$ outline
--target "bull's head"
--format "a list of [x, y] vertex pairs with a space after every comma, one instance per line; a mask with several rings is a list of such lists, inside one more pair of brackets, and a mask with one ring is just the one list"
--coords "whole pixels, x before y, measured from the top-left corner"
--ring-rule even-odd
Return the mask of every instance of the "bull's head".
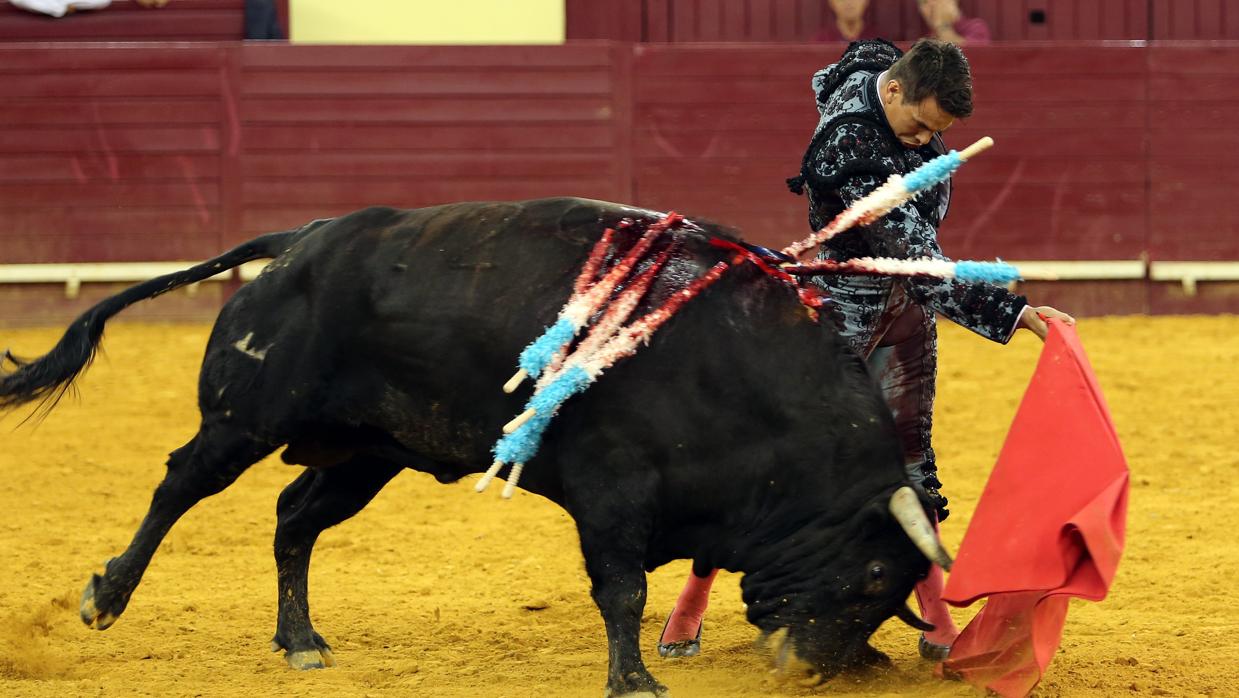
[[742, 583], [749, 620], [767, 633], [785, 630], [784, 645], [825, 679], [842, 671], [885, 663], [889, 660], [867, 642], [872, 634], [886, 620], [894, 616], [922, 631], [933, 628], [907, 607], [907, 600], [916, 583], [928, 574], [930, 560], [948, 569], [952, 560], [942, 546], [919, 498], [911, 488], [904, 486], [885, 501], [875, 501], [844, 522], [821, 528], [806, 527], [774, 547], [782, 549], [767, 568], [746, 576]]

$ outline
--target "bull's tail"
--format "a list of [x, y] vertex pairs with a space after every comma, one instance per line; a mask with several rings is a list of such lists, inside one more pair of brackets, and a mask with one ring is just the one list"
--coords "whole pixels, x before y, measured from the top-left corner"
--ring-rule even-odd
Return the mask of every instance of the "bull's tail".
[[[105, 299], [80, 315], [70, 326], [54, 348], [43, 356], [32, 360], [18, 359], [6, 349], [0, 355], [0, 412], [37, 400], [43, 402], [45, 411], [51, 409], [69, 388], [76, 377], [90, 365], [97, 351], [106, 321], [133, 303], [158, 296], [185, 285], [200, 281], [253, 260], [277, 257], [291, 246], [299, 236], [318, 226], [316, 222], [299, 229], [266, 234], [244, 243], [219, 256], [187, 269], [158, 277], [138, 284]], [[6, 364], [11, 364], [16, 370], [6, 371]]]

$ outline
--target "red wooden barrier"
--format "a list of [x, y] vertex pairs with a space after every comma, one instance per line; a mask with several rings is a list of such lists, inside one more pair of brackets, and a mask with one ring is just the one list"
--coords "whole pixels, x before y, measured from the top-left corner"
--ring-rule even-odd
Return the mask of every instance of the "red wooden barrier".
[[[598, 42], [556, 47], [341, 47], [254, 44], [0, 45], [0, 263], [193, 259], [207, 257], [239, 239], [373, 204], [409, 207], [450, 201], [576, 194], [677, 210], [740, 228], [750, 240], [778, 246], [807, 233], [804, 199], [788, 194], [782, 180], [795, 172], [817, 119], [808, 79], [843, 47], [824, 45], [635, 45]], [[960, 171], [954, 205], [942, 232], [944, 248], [957, 258], [1239, 260], [1239, 216], [1226, 205], [1239, 177], [1215, 162], [1234, 140], [1225, 127], [1239, 97], [1239, 44], [1067, 45], [1045, 43], [970, 49], [976, 80], [977, 114], [948, 133], [948, 142], [959, 147], [984, 134], [994, 135], [999, 146]], [[1125, 309], [1189, 308], [1192, 299], [1166, 295], [1164, 302], [1143, 300]]]
[[[1144, 52], [1125, 47], [1021, 47], [971, 51], [976, 79], [977, 114], [948, 133], [948, 143], [962, 147], [983, 135], [992, 135], [1001, 146], [961, 171], [943, 239], [952, 254], [961, 257], [1109, 259], [1137, 258], [1146, 246]], [[740, 61], [731, 47], [645, 45], [637, 48], [634, 138], [637, 202], [657, 208], [675, 208], [737, 225], [750, 239], [774, 245], [808, 233], [805, 200], [788, 194], [783, 179], [794, 175], [818, 119], [808, 77], [838, 55], [838, 46], [746, 47]], [[1076, 76], [1081, 65], [1104, 66], [1086, 76]]]
[[212, 45], [130, 45], [124, 48], [75, 45], [46, 47], [0, 44], [0, 233], [5, 241], [0, 256], [2, 262], [163, 260], [205, 257], [219, 249], [221, 224], [221, 178], [220, 161], [227, 90], [220, 77], [226, 50]]
[[947, 143], [961, 147], [986, 134], [994, 137], [999, 146], [959, 172], [952, 209], [942, 232], [943, 245], [955, 256], [972, 258], [1053, 259], [1136, 259], [1147, 246], [1146, 197], [1147, 156], [1146, 51], [1119, 46], [1088, 46], [1024, 45], [971, 51], [975, 85], [976, 115], [950, 129]]
[[963, 0], [960, 5], [966, 14], [983, 18], [989, 23], [995, 39], [1001, 41], [1043, 40], [1064, 41], [1129, 40], [1145, 40], [1156, 37], [1151, 35], [1149, 26], [1150, 0], [1027, 0], [1023, 2], [996, 0]]
[[[645, 0], [626, 2], [601, 2], [597, 0], [566, 0], [568, 39], [604, 39], [652, 42], [802, 42], [812, 40], [831, 16], [824, 0]], [[1198, 39], [1239, 39], [1239, 6], [1222, 0], [961, 0], [963, 14], [985, 20], [995, 41], [1064, 41]], [[925, 34], [927, 30], [913, 0], [872, 0], [868, 17], [894, 41], [909, 41]]]
[[244, 0], [172, 0], [163, 8], [144, 8], [132, 0], [113, 0], [112, 4], [100, 10], [79, 12], [58, 18], [32, 13], [0, 1], [0, 41], [215, 41], [238, 40], [244, 37], [243, 18]]
[[233, 239], [379, 203], [407, 207], [473, 199], [517, 199], [570, 193], [605, 199], [630, 199], [627, 46], [597, 44], [565, 47], [359, 47], [243, 46], [240, 51], [237, 117], [244, 135], [234, 154], [239, 167], [241, 218]]
[[780, 246], [807, 233], [806, 204], [789, 193], [783, 180], [794, 175], [818, 117], [808, 82], [811, 74], [838, 53], [837, 47], [811, 46], [752, 46], [744, 49], [744, 60], [734, 60], [732, 49], [724, 47], [638, 45], [634, 65], [634, 192], [637, 203], [659, 209], [671, 209], [709, 218], [740, 228], [750, 240]]
[[1239, 6], [1226, 0], [1152, 0], [1153, 34], [1157, 39], [1201, 40], [1239, 38]]
[[1210, 259], [1239, 259], [1239, 213], [1232, 204], [1239, 189], [1239, 172], [1227, 165], [1227, 155], [1239, 147], [1239, 136], [1228, 125], [1239, 107], [1239, 52], [1234, 46], [1155, 45], [1149, 52], [1149, 114], [1148, 135], [1150, 152], [1149, 197], [1150, 254], [1156, 260]]

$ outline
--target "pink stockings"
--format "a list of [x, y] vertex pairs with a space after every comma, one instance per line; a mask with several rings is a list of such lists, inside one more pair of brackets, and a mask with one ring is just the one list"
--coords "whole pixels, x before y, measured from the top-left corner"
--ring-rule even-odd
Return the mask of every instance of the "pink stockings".
[[676, 642], [690, 641], [696, 638], [708, 605], [710, 589], [718, 571], [714, 570], [705, 578], [696, 577], [691, 572], [662, 633], [659, 643], [664, 645]]
[[922, 618], [935, 626], [935, 631], [924, 633], [929, 642], [940, 645], [950, 646], [959, 634], [942, 596], [944, 585], [944, 573], [938, 565], [932, 565], [928, 577], [916, 585], [915, 594]]
[[[708, 605], [710, 589], [717, 573], [716, 569], [708, 577], [700, 578], [691, 573], [667, 622], [659, 642], [664, 645], [679, 642], [690, 641], [696, 638]], [[928, 577], [915, 586], [915, 595], [923, 619], [936, 626], [935, 630], [925, 634], [928, 641], [935, 644], [950, 646], [959, 633], [942, 598], [944, 586], [944, 574], [937, 565], [932, 565]]]

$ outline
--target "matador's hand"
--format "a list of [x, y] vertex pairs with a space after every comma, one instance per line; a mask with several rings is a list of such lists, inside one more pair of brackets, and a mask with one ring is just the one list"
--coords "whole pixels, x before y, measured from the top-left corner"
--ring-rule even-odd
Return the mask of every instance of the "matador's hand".
[[1058, 319], [1069, 325], [1075, 325], [1075, 319], [1071, 316], [1050, 306], [1041, 306], [1035, 307], [1027, 304], [1022, 311], [1017, 326], [1031, 330], [1044, 341], [1048, 334], [1048, 328], [1045, 319]]

